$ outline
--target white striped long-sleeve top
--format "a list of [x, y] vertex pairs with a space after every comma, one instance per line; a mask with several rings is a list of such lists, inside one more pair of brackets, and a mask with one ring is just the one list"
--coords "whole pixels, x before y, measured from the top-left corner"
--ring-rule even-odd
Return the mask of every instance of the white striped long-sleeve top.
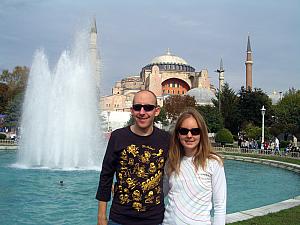
[[[192, 225], [224, 225], [226, 216], [226, 199], [227, 195], [226, 190], [226, 181], [224, 167], [217, 160], [209, 159], [205, 171], [200, 167], [196, 172], [193, 162], [193, 157], [183, 157], [181, 163], [179, 176], [174, 173], [169, 177], [165, 174], [164, 181], [164, 192], [168, 194], [168, 203], [165, 211], [163, 225], [181, 225], [185, 224]], [[214, 208], [214, 217], [212, 221], [210, 213], [212, 209], [212, 204]]]

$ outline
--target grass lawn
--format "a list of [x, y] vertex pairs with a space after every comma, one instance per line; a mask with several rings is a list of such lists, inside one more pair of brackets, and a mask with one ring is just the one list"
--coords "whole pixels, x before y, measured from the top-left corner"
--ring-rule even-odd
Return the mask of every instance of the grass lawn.
[[290, 163], [296, 164], [300, 165], [300, 160], [295, 158], [290, 158], [278, 156], [270, 155], [271, 156], [267, 155], [252, 154], [242, 153], [235, 153], [223, 152], [219, 152], [220, 154], [229, 155], [244, 156], [248, 157], [259, 158], [273, 160], [285, 162]]
[[300, 206], [299, 206], [288, 209], [275, 213], [271, 213], [264, 216], [256, 217], [255, 218], [243, 221], [236, 222], [234, 223], [230, 223], [230, 225], [299, 225], [300, 223]]

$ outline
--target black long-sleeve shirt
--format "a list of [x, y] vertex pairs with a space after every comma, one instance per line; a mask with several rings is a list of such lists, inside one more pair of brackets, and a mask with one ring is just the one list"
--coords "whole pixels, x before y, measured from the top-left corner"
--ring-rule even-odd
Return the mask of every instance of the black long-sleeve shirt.
[[164, 211], [163, 178], [163, 168], [168, 155], [169, 141], [169, 134], [155, 127], [151, 135], [147, 136], [140, 136], [133, 133], [128, 126], [112, 132], [103, 161], [98, 189], [96, 197], [98, 200], [108, 202], [111, 198], [111, 190], [114, 174], [116, 174], [116, 180], [114, 192], [114, 196], [109, 217], [114, 221], [125, 225], [129, 224], [142, 225], [154, 225], [162, 223]]

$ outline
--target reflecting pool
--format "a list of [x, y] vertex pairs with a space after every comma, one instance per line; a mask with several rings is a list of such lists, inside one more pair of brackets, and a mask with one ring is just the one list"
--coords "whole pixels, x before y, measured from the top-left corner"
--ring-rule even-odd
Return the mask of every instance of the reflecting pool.
[[[71, 225], [78, 224], [83, 225], [96, 224], [97, 208], [97, 200], [95, 200], [95, 193], [97, 189], [99, 175], [99, 171], [89, 170], [66, 171], [42, 169], [21, 169], [10, 166], [16, 162], [16, 151], [6, 152], [8, 151], [0, 152], [0, 220], [2, 225], [27, 224], [50, 224], [64, 224]], [[300, 176], [295, 173], [278, 168], [258, 164], [229, 160], [225, 161], [225, 170], [227, 178], [228, 188], [228, 192], [227, 213], [231, 213], [258, 207], [277, 202], [300, 195]], [[63, 181], [62, 185], [59, 181]]]

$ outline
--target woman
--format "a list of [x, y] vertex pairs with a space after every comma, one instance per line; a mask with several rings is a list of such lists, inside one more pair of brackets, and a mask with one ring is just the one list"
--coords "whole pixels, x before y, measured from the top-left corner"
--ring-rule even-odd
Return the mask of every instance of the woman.
[[[226, 181], [222, 159], [214, 152], [209, 140], [208, 135], [207, 127], [203, 118], [197, 110], [193, 109], [188, 109], [180, 115], [175, 126], [171, 139], [169, 154], [169, 158], [165, 168], [164, 188], [164, 192], [168, 194], [168, 203], [165, 211], [163, 225], [179, 225], [186, 224], [191, 225], [195, 224], [200, 225], [205, 224], [221, 225], [225, 224], [226, 210]], [[211, 215], [212, 205], [214, 208], [214, 217], [211, 222]]]

